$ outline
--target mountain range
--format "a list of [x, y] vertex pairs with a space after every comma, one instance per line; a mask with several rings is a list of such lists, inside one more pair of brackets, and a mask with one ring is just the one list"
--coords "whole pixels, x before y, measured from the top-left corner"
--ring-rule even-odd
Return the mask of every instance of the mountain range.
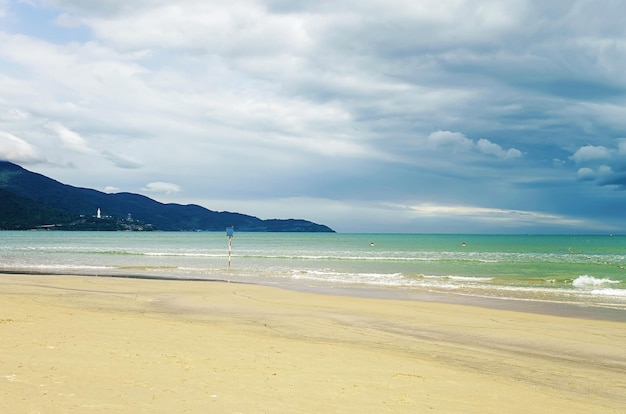
[[112, 194], [101, 192], [93, 189], [74, 187], [57, 181], [40, 174], [29, 171], [16, 164], [6, 161], [0, 161], [0, 230], [47, 229], [72, 230], [150, 230], [173, 231], [222, 231], [229, 227], [234, 227], [239, 231], [272, 232], [335, 232], [327, 226], [300, 219], [277, 219], [263, 220], [253, 216], [232, 212], [216, 212], [198, 205], [164, 204], [142, 195], [124, 192]]

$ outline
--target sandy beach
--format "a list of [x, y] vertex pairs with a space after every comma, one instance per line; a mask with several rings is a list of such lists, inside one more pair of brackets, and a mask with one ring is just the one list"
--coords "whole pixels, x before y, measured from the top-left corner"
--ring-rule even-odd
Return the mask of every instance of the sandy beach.
[[622, 413], [626, 404], [626, 322], [554, 316], [456, 304], [323, 295], [238, 283], [147, 280], [70, 276], [40, 276], [0, 274], [0, 411], [7, 413], [65, 413], [69, 412], [134, 413], [407, 413], [430, 412], [453, 413]]

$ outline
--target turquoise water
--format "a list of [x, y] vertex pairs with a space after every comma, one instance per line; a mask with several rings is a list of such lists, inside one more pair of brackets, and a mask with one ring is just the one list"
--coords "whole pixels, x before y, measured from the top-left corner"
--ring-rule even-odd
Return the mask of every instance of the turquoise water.
[[134, 276], [191, 279], [223, 279], [287, 286], [355, 287], [442, 292], [451, 294], [496, 297], [508, 299], [583, 303], [596, 306], [626, 308], [626, 237], [605, 235], [466, 235], [376, 234], [278, 233], [236, 233], [232, 243], [231, 264], [228, 268], [228, 240], [225, 233], [155, 232], [43, 232], [0, 232], [0, 271], [5, 272]]

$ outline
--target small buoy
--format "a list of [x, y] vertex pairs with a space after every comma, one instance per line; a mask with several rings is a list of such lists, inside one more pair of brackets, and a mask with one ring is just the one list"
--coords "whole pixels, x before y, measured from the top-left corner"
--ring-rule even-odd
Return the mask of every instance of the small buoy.
[[374, 243], [372, 241], [370, 244], [371, 247], [374, 247]]
[[464, 247], [466, 247], [466, 243], [464, 242], [462, 242], [461, 246]]

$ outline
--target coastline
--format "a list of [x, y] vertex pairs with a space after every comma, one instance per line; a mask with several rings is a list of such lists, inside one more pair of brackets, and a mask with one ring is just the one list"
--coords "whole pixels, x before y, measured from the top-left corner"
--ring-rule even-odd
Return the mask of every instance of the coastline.
[[345, 296], [378, 299], [413, 301], [479, 307], [487, 309], [511, 311], [580, 319], [612, 321], [626, 323], [626, 309], [603, 306], [581, 302], [568, 302], [546, 301], [531, 299], [475, 296], [477, 295], [436, 292], [429, 291], [424, 289], [407, 289], [360, 287], [324, 287], [320, 286], [312, 287], [291, 286], [283, 288], [290, 290], [334, 296]]
[[206, 412], [244, 413], [333, 412], [418, 412], [425, 411], [481, 413], [571, 412], [620, 412], [626, 402], [626, 356], [622, 353], [626, 337], [625, 322], [548, 314], [429, 300], [370, 297], [298, 291], [254, 284], [112, 277], [6, 274], [0, 275], [0, 325], [4, 340], [0, 346], [0, 382], [4, 382], [0, 407], [7, 412], [66, 412], [71, 409], [93, 412]]
[[574, 302], [568, 302], [541, 300], [534, 298], [510, 298], [494, 296], [482, 296], [467, 294], [459, 294], [452, 292], [439, 292], [416, 288], [375, 287], [363, 285], [325, 286], [321, 284], [309, 285], [290, 283], [286, 280], [276, 281], [263, 281], [258, 278], [227, 275], [223, 277], [191, 278], [143, 274], [122, 274], [108, 273], [104, 274], [72, 273], [60, 274], [56, 273], [33, 271], [10, 271], [0, 270], [0, 275], [20, 275], [48, 277], [53, 276], [108, 278], [205, 283], [233, 283], [262, 286], [299, 292], [335, 296], [344, 296], [362, 298], [393, 300], [401, 300], [475, 306], [490, 309], [532, 313], [581, 319], [602, 320], [620, 322], [626, 322], [626, 308], [619, 308], [578, 301]]

